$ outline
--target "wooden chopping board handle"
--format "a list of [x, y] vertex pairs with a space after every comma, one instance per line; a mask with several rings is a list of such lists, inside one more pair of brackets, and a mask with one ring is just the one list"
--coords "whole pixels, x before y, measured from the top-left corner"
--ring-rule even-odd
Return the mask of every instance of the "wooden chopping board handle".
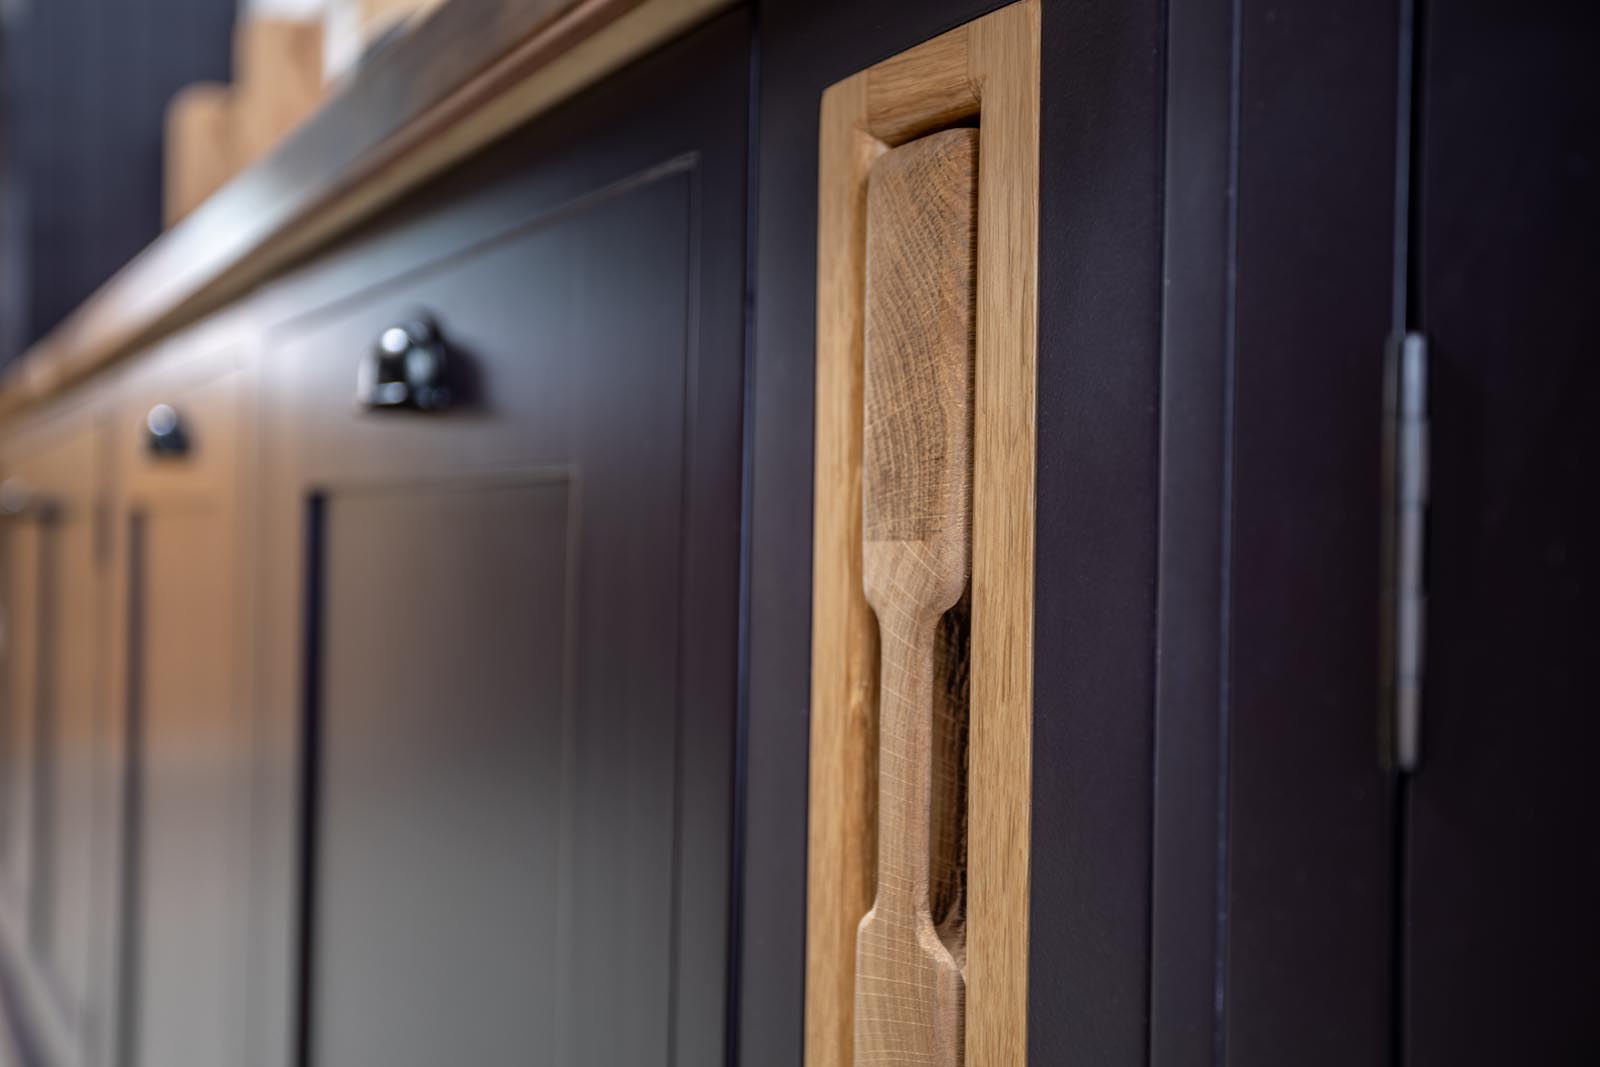
[[881, 658], [876, 898], [858, 931], [855, 1000], [855, 1066], [957, 1067], [963, 1062], [965, 981], [960, 952], [930, 912], [936, 769], [935, 716], [941, 704], [940, 619], [960, 602], [970, 577], [974, 256], [977, 170], [977, 130], [955, 129], [927, 136], [881, 155], [869, 175], [867, 243], [862, 512], [864, 592], [879, 621]]

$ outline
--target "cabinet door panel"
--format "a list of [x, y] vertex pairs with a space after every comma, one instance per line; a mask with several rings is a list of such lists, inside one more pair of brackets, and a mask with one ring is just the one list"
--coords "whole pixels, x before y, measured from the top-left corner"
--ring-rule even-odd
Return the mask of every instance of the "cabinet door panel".
[[[558, 958], [559, 862], [565, 692], [568, 508], [566, 480], [469, 484], [332, 494], [321, 509], [325, 626], [318, 843], [317, 1012], [315, 1062], [351, 1066], [496, 1060], [496, 1049], [526, 1048], [529, 1064], [550, 1063], [556, 987], [548, 961]], [[396, 587], [429, 610], [397, 610]]]
[[23, 907], [31, 880], [32, 830], [36, 811], [34, 800], [38, 727], [35, 716], [40, 637], [38, 629], [41, 559], [43, 532], [34, 522], [12, 522], [0, 528], [5, 562], [3, 640], [5, 688], [3, 764], [0, 768], [0, 798], [4, 798], [0, 816], [0, 880], [7, 905], [14, 911]]
[[[121, 476], [117, 521], [127, 550], [119, 582], [124, 600], [117, 661], [125, 695], [124, 734], [127, 750], [120, 978], [122, 1067], [201, 1067], [238, 1061], [238, 1004], [245, 972], [242, 936], [247, 870], [248, 720], [242, 715], [242, 561], [247, 555], [247, 530], [241, 516], [242, 483], [250, 473], [241, 462], [246, 382], [229, 349], [193, 357], [185, 340], [165, 361], [129, 384], [115, 429]], [[158, 402], [175, 408], [188, 446], [178, 454], [156, 454], [145, 443], [146, 413]]]
[[230, 885], [238, 827], [234, 813], [232, 652], [229, 586], [233, 566], [223, 512], [216, 507], [161, 507], [137, 520], [132, 544], [139, 575], [138, 695], [135, 744], [136, 879], [131, 902], [134, 969], [128, 995], [135, 1011], [133, 1064], [143, 1067], [178, 1067], [228, 1062], [227, 996], [238, 969], [230, 965]]
[[[373, 237], [373, 286], [280, 327], [264, 353], [266, 440], [272, 453], [263, 503], [262, 817], [271, 830], [260, 858], [261, 989], [301, 988], [283, 1017], [301, 1046], [270, 1056], [320, 1066], [519, 1062], [567, 1067], [721, 1062], [726, 1022], [737, 640], [742, 302], [744, 15], [735, 15], [574, 103]], [[353, 411], [357, 369], [386, 328], [423, 312], [433, 319], [472, 383], [448, 411]], [[455, 212], [475, 226], [500, 213], [500, 236], [435, 250], [421, 235], [439, 235]], [[298, 959], [275, 954], [283, 928], [299, 929]], [[281, 903], [299, 856], [299, 914]]]
[[40, 947], [57, 984], [57, 992], [70, 1017], [82, 1011], [88, 991], [96, 870], [96, 801], [99, 795], [96, 778], [103, 707], [97, 687], [102, 680], [99, 660], [103, 609], [92, 507], [68, 506], [59, 522], [48, 527], [46, 557], [40, 568], [47, 584], [45, 640], [50, 643], [45, 660], [43, 719], [48, 720], [46, 808], [48, 828], [39, 835], [47, 887], [37, 899]]
[[7, 787], [6, 869], [10, 884], [10, 917], [26, 931], [26, 978], [31, 998], [41, 994], [53, 1040], [74, 1045], [82, 1039], [96, 1007], [93, 975], [100, 932], [99, 893], [111, 873], [103, 859], [105, 779], [108, 757], [103, 665], [105, 605], [102, 478], [103, 426], [91, 409], [63, 413], [57, 422], [15, 442], [8, 470], [20, 510], [5, 521], [9, 761], [19, 774]]
[[[313, 1064], [432, 1064], [451, 1049], [476, 1049], [485, 1062], [516, 1048], [562, 1063], [661, 1063], [669, 1046], [677, 714], [687, 239], [688, 173], [676, 172], [630, 187], [426, 278], [283, 347], [284, 369], [324, 396], [384, 323], [413, 303], [449, 309], [440, 322], [480, 364], [493, 406], [518, 415], [352, 419], [348, 411], [306, 427], [305, 469], [328, 471], [332, 486], [310, 501], [318, 666], [310, 727], [316, 738], [310, 997]], [[540, 481], [499, 485], [480, 468], [549, 468]], [[576, 674], [571, 719], [562, 716], [568, 657]]]

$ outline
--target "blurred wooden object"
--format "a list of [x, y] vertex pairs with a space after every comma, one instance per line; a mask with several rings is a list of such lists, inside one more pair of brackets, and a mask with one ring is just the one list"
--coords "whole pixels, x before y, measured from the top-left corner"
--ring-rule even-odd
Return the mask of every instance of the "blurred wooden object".
[[186, 215], [223, 185], [233, 173], [232, 92], [228, 86], [214, 83], [197, 83], [180, 90], [167, 107], [165, 131], [164, 222], [169, 227]]
[[135, 258], [63, 322], [0, 373], [0, 418], [63, 391], [82, 378], [239, 296], [289, 263], [327, 244], [400, 197], [513, 130], [730, 5], [728, 0], [453, 0], [360, 66], [309, 120], [317, 135], [291, 138], [248, 172], [237, 176], [197, 209], [206, 225], [177, 226]]
[[323, 96], [323, 29], [321, 21], [271, 18], [247, 18], [239, 24], [235, 44], [235, 171], [244, 169], [266, 154], [316, 109]]
[[238, 173], [262, 158], [316, 109], [323, 97], [323, 29], [321, 21], [256, 17], [242, 20], [235, 34], [235, 82], [231, 87], [203, 82], [180, 90], [168, 107], [166, 129], [165, 223], [171, 227]]
[[360, 15], [363, 40], [369, 43], [400, 23], [416, 18], [438, 6], [441, 0], [360, 0]]

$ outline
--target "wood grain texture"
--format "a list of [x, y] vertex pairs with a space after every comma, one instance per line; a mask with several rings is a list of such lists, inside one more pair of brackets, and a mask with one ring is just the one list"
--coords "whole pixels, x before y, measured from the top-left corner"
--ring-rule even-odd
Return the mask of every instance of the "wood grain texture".
[[861, 500], [866, 191], [869, 168], [885, 147], [865, 132], [867, 80], [862, 73], [830, 87], [823, 96], [819, 153], [819, 220], [815, 496], [811, 720], [807, 883], [806, 1056], [810, 1067], [847, 1067], [853, 1059], [855, 943], [858, 924], [871, 906], [876, 875], [877, 686], [878, 630], [863, 587]]
[[[932, 908], [934, 841], [943, 837], [942, 857], [950, 861], [953, 818], [939, 818], [935, 797], [951, 798], [961, 762], [936, 757], [937, 681], [950, 675], [939, 664], [941, 620], [962, 599], [970, 571], [971, 434], [973, 257], [978, 135], [969, 129], [937, 133], [888, 152], [871, 168], [868, 199], [862, 495], [864, 587], [879, 623], [881, 656], [876, 897], [857, 934], [855, 1060], [856, 1064], [958, 1064], [962, 1061], [964, 980], [960, 962], [936, 926]], [[959, 915], [944, 930], [959, 934]]]
[[969, 69], [970, 28], [964, 25], [868, 69], [868, 126], [876, 137], [892, 145], [902, 143], [928, 131], [946, 127], [979, 111], [979, 97]]
[[449, 0], [360, 70], [356, 77], [262, 161], [236, 178], [133, 260], [59, 326], [8, 368], [0, 382], [0, 418], [61, 391], [96, 370], [209, 313], [350, 229], [425, 181], [647, 51], [727, 6], [730, 0]]
[[[861, 591], [860, 504], [867, 173], [876, 155], [909, 136], [977, 115], [980, 144], [974, 373], [970, 704], [967, 821], [965, 1062], [984, 1067], [1019, 1067], [1026, 1062], [1028, 909], [1032, 719], [1038, 164], [1039, 10], [1037, 0], [1023, 0], [837, 84], [824, 93], [820, 139], [816, 464], [813, 614], [812, 738], [807, 928], [806, 1055], [808, 1067], [846, 1067], [853, 1061], [853, 930], [867, 909], [875, 870], [875, 782], [877, 634]], [[974, 93], [970, 111], [960, 102], [963, 83]]]
[[1020, 1067], [1027, 1062], [1027, 1007], [1030, 823], [1032, 784], [1037, 373], [1040, 42], [1038, 0], [1025, 0], [972, 24], [971, 68], [983, 100], [979, 187], [973, 539], [972, 722], [970, 758], [968, 1061], [976, 1067]]

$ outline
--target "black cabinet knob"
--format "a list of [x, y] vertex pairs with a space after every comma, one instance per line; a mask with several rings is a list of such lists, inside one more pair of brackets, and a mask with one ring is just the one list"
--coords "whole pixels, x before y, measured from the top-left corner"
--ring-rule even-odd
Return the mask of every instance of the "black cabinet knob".
[[161, 403], [152, 407], [146, 417], [146, 438], [148, 450], [156, 456], [178, 456], [186, 454], [190, 448], [190, 442], [183, 420], [175, 408], [168, 404]]
[[450, 352], [436, 324], [429, 318], [421, 317], [385, 328], [359, 367], [356, 395], [357, 407], [367, 410], [408, 410], [429, 412], [446, 410], [453, 400], [450, 382]]

